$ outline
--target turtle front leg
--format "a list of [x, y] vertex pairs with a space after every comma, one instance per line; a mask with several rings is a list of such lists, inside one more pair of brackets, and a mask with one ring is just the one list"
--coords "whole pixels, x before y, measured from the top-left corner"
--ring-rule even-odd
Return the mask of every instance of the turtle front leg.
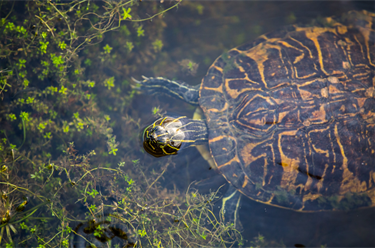
[[162, 93], [178, 98], [187, 102], [193, 105], [198, 105], [199, 93], [199, 86], [201, 85], [192, 86], [188, 84], [182, 82], [178, 82], [161, 77], [157, 77], [155, 78], [142, 76], [143, 80], [141, 81], [132, 78], [133, 81], [137, 83], [137, 85], [132, 87], [141, 91], [149, 94], [153, 94]]

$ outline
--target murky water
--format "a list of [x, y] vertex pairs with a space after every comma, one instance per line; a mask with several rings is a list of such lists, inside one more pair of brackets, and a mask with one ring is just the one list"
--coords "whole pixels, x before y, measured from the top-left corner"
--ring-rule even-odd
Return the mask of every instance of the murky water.
[[[167, 68], [161, 73], [143, 71], [146, 76], [164, 76], [186, 81], [191, 84], [199, 84], [211, 62], [224, 51], [247, 41], [254, 39], [260, 34], [271, 31], [292, 23], [310, 23], [314, 18], [327, 16], [338, 15], [352, 9], [364, 9], [373, 10], [375, 6], [372, 2], [350, 2], [346, 1], [324, 2], [294, 2], [274, 2], [270, 1], [264, 2], [247, 1], [221, 2], [214, 1], [202, 2], [198, 1], [190, 4], [194, 6], [204, 5], [204, 14], [191, 15], [190, 11], [187, 15], [183, 9], [172, 10], [166, 17], [168, 26], [165, 35], [167, 46], [164, 51], [171, 54], [174, 63], [186, 58], [200, 64], [196, 76], [186, 75], [178, 71], [172, 71]], [[265, 239], [282, 243], [288, 246], [296, 246], [300, 245], [311, 246], [375, 246], [375, 209], [368, 209], [344, 212], [301, 213], [282, 209], [258, 203], [243, 197], [240, 218], [244, 227], [243, 235], [249, 242], [259, 234], [264, 235]], [[174, 185], [182, 189], [187, 186], [189, 181], [206, 179], [208, 182], [212, 176], [217, 182], [224, 183], [221, 179], [216, 176], [214, 171], [209, 171], [207, 163], [194, 151], [189, 152], [193, 154], [180, 154], [182, 158], [173, 158], [176, 162], [176, 167], [169, 170], [164, 183], [167, 188]], [[179, 113], [192, 116], [194, 110], [181, 101], [162, 96], [157, 96], [150, 99], [140, 107], [148, 109], [155, 105], [160, 106], [169, 113]], [[143, 96], [138, 96], [135, 100], [137, 106], [144, 100]], [[150, 161], [154, 158], [144, 158]]]
[[[4, 117], [0, 119], [2, 127], [20, 148], [20, 158], [16, 159], [8, 154], [0, 161], [17, 171], [13, 184], [20, 185], [17, 190], [30, 197], [28, 209], [36, 208], [29, 221], [23, 220], [28, 226], [39, 226], [39, 235], [52, 231], [48, 239], [53, 240], [60, 227], [68, 224], [73, 229], [95, 216], [95, 203], [97, 208], [103, 207], [102, 213], [117, 211], [121, 213], [121, 226], [128, 235], [131, 242], [152, 236], [157, 240], [144, 242], [139, 246], [154, 247], [164, 238], [173, 236], [170, 229], [186, 231], [182, 224], [184, 216], [179, 211], [195, 204], [186, 204], [185, 193], [191, 195], [191, 188], [197, 189], [200, 194], [208, 194], [221, 188], [217, 196], [222, 196], [227, 188], [225, 179], [209, 166], [196, 149], [191, 148], [175, 156], [156, 159], [143, 152], [140, 135], [142, 129], [157, 117], [152, 114], [154, 107], [158, 107], [161, 114], [192, 116], [196, 108], [182, 101], [163, 95], [153, 95], [137, 94], [130, 98], [131, 89], [129, 85], [132, 77], [140, 79], [141, 75], [150, 76], [160, 76], [183, 81], [193, 85], [199, 84], [213, 61], [225, 51], [254, 39], [260, 35], [291, 24], [307, 24], [320, 17], [339, 16], [347, 11], [364, 9], [375, 12], [374, 2], [342, 1], [190, 1], [181, 5], [154, 19], [160, 26], [154, 26], [149, 22], [144, 22], [142, 27], [146, 30], [146, 36], [133, 37], [135, 48], [126, 54], [124, 37], [131, 37], [125, 29], [105, 34], [101, 44], [80, 52], [79, 69], [84, 68], [69, 78], [72, 82], [80, 77], [83, 81], [96, 80], [96, 88], [83, 88], [94, 95], [95, 104], [91, 105], [82, 99], [76, 100], [74, 93], [64, 102], [59, 102], [57, 109], [58, 117], [52, 121], [63, 128], [70, 125], [71, 130], [79, 122], [83, 123], [81, 129], [88, 132], [84, 135], [78, 131], [72, 134], [61, 130], [54, 135], [53, 142], [37, 153], [26, 155], [37, 145], [33, 139], [42, 135], [36, 127], [27, 126], [27, 140], [23, 142], [24, 134], [19, 117], [17, 124]], [[302, 213], [270, 206], [243, 197], [239, 214], [243, 229], [244, 246], [286, 246], [290, 247], [317, 246], [340, 246], [375, 247], [375, 208], [343, 212]], [[4, 106], [19, 98], [27, 98], [34, 89], [42, 90], [51, 85], [61, 88], [61, 83], [51, 76], [47, 79], [30, 78], [30, 88], [6, 94], [2, 98]], [[13, 240], [21, 240], [20, 246], [28, 247], [28, 242], [46, 244], [38, 239], [38, 231], [22, 228], [18, 218], [14, 225], [19, 231]], [[189, 230], [186, 235], [191, 235], [200, 242], [188, 238], [183, 242], [168, 243], [184, 246], [211, 245], [210, 241]], [[38, 170], [39, 164], [52, 163], [59, 166], [56, 171], [48, 172], [38, 181], [33, 170]], [[144, 19], [152, 14], [147, 1], [142, 1], [138, 9]], [[118, 147], [117, 154], [112, 154], [109, 140], [114, 134]], [[36, 120], [46, 115], [29, 107], [30, 116]], [[13, 189], [2, 173], [2, 192]], [[220, 199], [215, 199], [212, 212], [217, 215], [221, 204]], [[102, 50], [108, 42], [113, 47], [109, 54], [118, 56], [109, 57]], [[153, 8], [168, 8], [175, 2], [156, 3]], [[95, 148], [97, 155], [88, 159], [76, 156], [84, 155]], [[115, 86], [111, 92], [107, 78], [115, 77]], [[63, 223], [51, 228], [52, 224], [40, 224], [42, 218], [54, 223]], [[16, 161], [24, 161], [17, 166], [31, 166], [23, 171], [16, 167]], [[173, 205], [163, 204], [174, 198], [179, 204]], [[147, 226], [147, 218], [152, 219], [154, 227]], [[162, 48], [152, 42], [156, 39], [162, 42]], [[19, 107], [14, 107], [18, 114], [26, 109]], [[132, 33], [140, 27], [129, 25]], [[47, 28], [41, 23], [36, 23], [36, 28]], [[116, 233], [116, 237], [127, 239], [122, 233]], [[24, 7], [16, 6], [15, 11], [24, 11]], [[0, 62], [7, 67], [10, 63], [4, 59]], [[112, 120], [98, 121], [106, 115]], [[86, 58], [91, 58], [93, 66], [89, 66]], [[68, 144], [75, 141], [75, 151]], [[87, 120], [92, 113], [98, 113], [94, 118]], [[13, 61], [18, 61], [20, 57], [14, 56]], [[158, 237], [155, 230], [164, 234]], [[122, 57], [127, 64], [120, 64]], [[71, 235], [62, 231], [64, 237]], [[39, 74], [42, 70], [35, 65]], [[95, 190], [100, 193], [96, 199]], [[92, 229], [87, 235], [94, 235]], [[82, 240], [75, 244], [85, 244]], [[193, 182], [200, 183], [191, 187]], [[55, 178], [54, 184], [48, 184]], [[41, 188], [48, 188], [45, 193]], [[129, 216], [129, 221], [122, 221]], [[79, 113], [80, 119], [74, 114]], [[0, 113], [7, 113], [8, 109]]]

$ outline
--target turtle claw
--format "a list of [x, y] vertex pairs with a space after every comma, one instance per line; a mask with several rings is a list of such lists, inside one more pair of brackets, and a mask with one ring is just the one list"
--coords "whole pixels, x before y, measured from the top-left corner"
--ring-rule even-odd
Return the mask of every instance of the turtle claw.
[[142, 75], [143, 80], [141, 80], [141, 81], [136, 79], [133, 77], [130, 78], [135, 82], [135, 83], [143, 85], [147, 82], [146, 81], [150, 80], [151, 79]]
[[138, 94], [139, 92], [140, 94], [145, 86], [146, 82], [149, 78], [145, 77], [146, 76], [142, 76], [143, 80], [138, 80], [133, 77], [131, 77], [132, 81], [136, 83], [137, 84], [131, 84], [131, 88], [135, 90], [138, 90]]
[[133, 90], [135, 90], [139, 91], [138, 94], [141, 90], [141, 88], [137, 85], [136, 84], [142, 84], [140, 83], [142, 82], [132, 77], [131, 78], [133, 82], [137, 83], [135, 84], [132, 84], [130, 85]]
[[132, 81], [136, 83], [131, 85], [132, 89], [137, 90], [139, 94], [140, 93], [146, 93], [150, 95], [156, 94], [158, 92], [152, 87], [154, 86], [153, 84], [152, 77], [147, 77], [142, 75], [142, 80], [138, 80], [132, 77], [131, 76]]
[[134, 81], [135, 83], [139, 83], [141, 82], [133, 77], [131, 77], [132, 81]]

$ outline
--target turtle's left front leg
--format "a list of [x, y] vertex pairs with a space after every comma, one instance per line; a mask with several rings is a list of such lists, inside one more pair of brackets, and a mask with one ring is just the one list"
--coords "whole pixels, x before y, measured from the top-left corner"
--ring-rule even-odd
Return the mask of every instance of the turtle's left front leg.
[[183, 82], [179, 82], [160, 77], [152, 78], [154, 77], [149, 77], [142, 76], [144, 80], [140, 81], [133, 78], [131, 79], [139, 85], [132, 87], [146, 93], [151, 94], [162, 93], [178, 98], [187, 102], [193, 105], [198, 105], [199, 93], [199, 89], [200, 85], [192, 86]]

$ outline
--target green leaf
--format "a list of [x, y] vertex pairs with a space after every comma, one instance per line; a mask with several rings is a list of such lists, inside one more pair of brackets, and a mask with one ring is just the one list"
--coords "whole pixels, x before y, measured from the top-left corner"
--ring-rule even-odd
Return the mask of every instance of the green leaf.
[[30, 121], [29, 120], [29, 113], [25, 112], [22, 111], [20, 115], [20, 118], [24, 120], [26, 122]]
[[130, 14], [131, 8], [128, 8], [127, 10], [124, 8], [122, 8], [123, 11], [122, 20], [131, 19], [132, 19], [132, 16]]
[[95, 198], [96, 195], [100, 193], [95, 189], [91, 189], [93, 190], [91, 192], [87, 192], [88, 194], [94, 198]]
[[138, 234], [142, 237], [146, 236], [147, 234], [147, 233], [144, 229], [142, 230], [138, 230]]
[[112, 77], [107, 79], [104, 81], [104, 85], [110, 90], [113, 86], [114, 88], [114, 77]]
[[85, 65], [87, 66], [91, 66], [92, 62], [88, 57], [84, 62]]
[[47, 53], [46, 49], [47, 49], [49, 42], [47, 41], [45, 42], [41, 41], [39, 42], [41, 46], [40, 47], [41, 52], [42, 54]]
[[62, 94], [66, 95], [67, 94], [67, 90], [69, 90], [63, 86], [61, 86], [61, 89], [59, 91], [60, 94]]
[[113, 148], [113, 150], [112, 148], [110, 152], [109, 150], [109, 154], [114, 154], [112, 155], [116, 156], [116, 152], [119, 150], [117, 148]]
[[8, 116], [11, 121], [13, 121], [17, 119], [16, 115], [14, 113], [10, 113]]
[[127, 48], [130, 53], [134, 47], [133, 43], [131, 42], [126, 42], [125, 48], [126, 47]]
[[163, 44], [161, 40], [157, 39], [152, 43], [152, 44], [155, 51], [156, 52], [160, 52], [163, 46]]
[[137, 36], [139, 37], [144, 36], [144, 31], [142, 26], [139, 26], [137, 30]]
[[106, 46], [102, 49], [104, 49], [105, 53], [109, 54], [111, 52], [112, 48], [113, 47], [110, 47], [107, 43]]
[[63, 50], [66, 48], [66, 44], [65, 41], [63, 41], [61, 42], [60, 40], [58, 45], [62, 51]]
[[26, 104], [30, 104], [34, 102], [34, 98], [32, 97], [28, 97], [26, 100]]

